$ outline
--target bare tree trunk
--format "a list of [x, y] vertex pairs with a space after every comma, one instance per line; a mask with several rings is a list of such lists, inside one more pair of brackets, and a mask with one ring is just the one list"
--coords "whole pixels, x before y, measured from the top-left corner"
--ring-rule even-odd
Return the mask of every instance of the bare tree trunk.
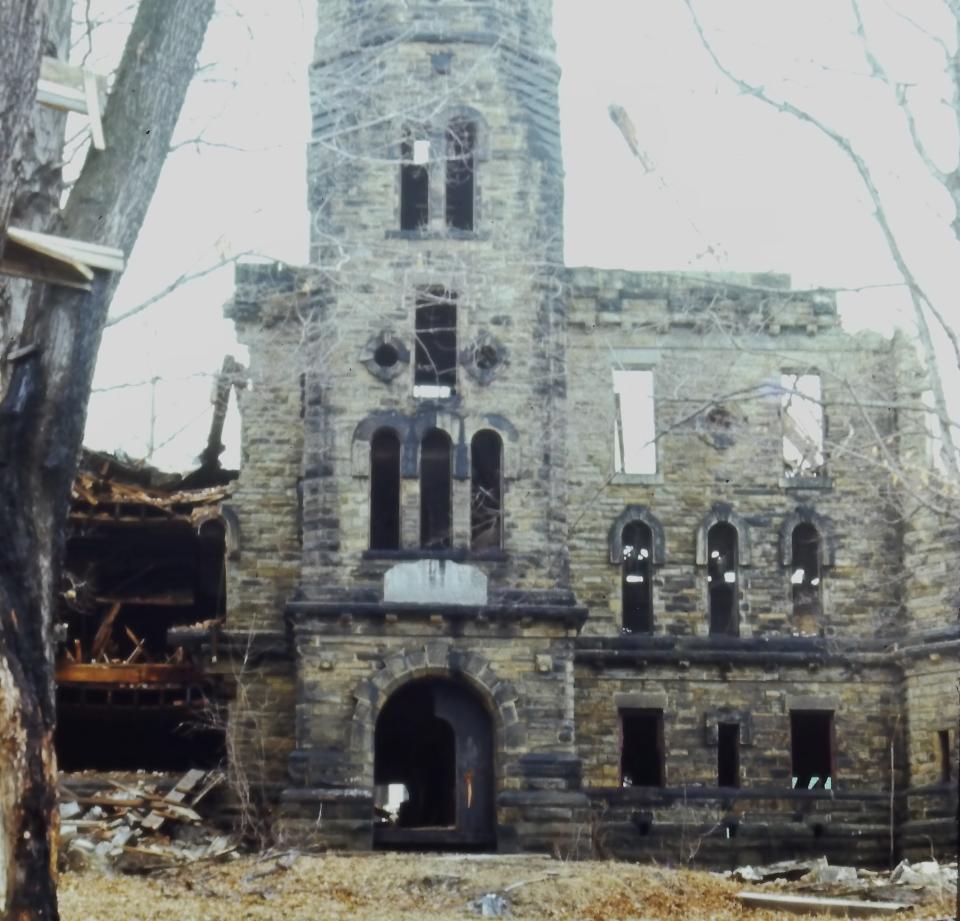
[[[24, 899], [34, 898], [42, 905], [55, 905], [50, 872], [53, 856], [49, 846], [47, 826], [51, 809], [41, 803], [38, 811], [34, 791], [25, 780], [28, 776], [42, 776], [42, 787], [52, 790], [52, 776], [42, 761], [43, 739], [52, 723], [52, 714], [43, 706], [28, 671], [29, 659], [22, 661], [15, 600], [5, 592], [0, 592], [0, 905], [4, 917], [21, 918]], [[0, 231], [5, 231], [17, 192], [18, 164], [35, 99], [44, 23], [42, 11], [37, 0], [0, 0], [0, 112], [3, 116], [3, 129], [0, 133]], [[40, 879], [30, 880], [22, 869], [25, 864], [45, 867]], [[0, 561], [0, 579], [5, 578], [8, 567], [6, 558]], [[17, 542], [18, 535], [4, 533], [4, 544]], [[31, 734], [41, 742], [31, 749], [27, 739]]]
[[[52, 286], [27, 300], [17, 347], [33, 349], [14, 363], [0, 411], [0, 573], [0, 746], [20, 761], [11, 781], [0, 782], [0, 811], [5, 818], [0, 845], [8, 869], [5, 916], [21, 920], [57, 918], [54, 875], [56, 802], [53, 744], [54, 706], [52, 622], [70, 492], [81, 444], [94, 367], [107, 311], [119, 277], [98, 272], [91, 293]], [[107, 150], [91, 150], [59, 222], [58, 233], [86, 241], [115, 246], [130, 253], [152, 198], [213, 9], [215, 0], [141, 0], [104, 117]], [[25, 0], [0, 0], [0, 10], [26, 8]], [[0, 32], [0, 69], [7, 65], [7, 50]], [[18, 742], [10, 751], [7, 739]]]

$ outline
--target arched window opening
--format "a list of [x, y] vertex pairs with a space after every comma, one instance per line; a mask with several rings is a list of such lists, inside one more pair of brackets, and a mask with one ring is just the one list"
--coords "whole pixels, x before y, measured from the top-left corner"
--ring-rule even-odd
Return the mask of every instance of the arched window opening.
[[452, 543], [452, 503], [451, 498], [452, 480], [451, 457], [451, 441], [448, 434], [433, 428], [424, 437], [421, 444], [420, 479], [421, 527], [420, 532], [422, 549], [449, 549]]
[[400, 549], [400, 441], [396, 432], [391, 429], [380, 429], [372, 436], [370, 452], [370, 549]]
[[446, 222], [448, 227], [461, 230], [472, 231], [474, 227], [475, 163], [474, 153], [476, 134], [475, 125], [468, 121], [457, 120], [450, 123], [447, 131], [446, 154]]
[[709, 530], [707, 536], [707, 558], [709, 605], [709, 631], [711, 635], [738, 635], [738, 543], [736, 527], [726, 522], [717, 522]]
[[406, 131], [401, 147], [400, 188], [400, 222], [402, 230], [420, 230], [426, 228], [429, 222], [429, 174], [428, 169], [430, 146], [429, 140], [415, 138], [412, 132]]
[[503, 517], [502, 488], [503, 447], [501, 437], [492, 430], [482, 430], [474, 436], [471, 443], [471, 550], [501, 549], [502, 544]]
[[623, 529], [621, 574], [622, 584], [622, 630], [626, 633], [651, 633], [653, 629], [652, 582], [652, 535], [649, 527], [641, 521], [629, 522]]
[[792, 546], [791, 584], [792, 590], [793, 612], [795, 620], [803, 632], [816, 631], [822, 608], [821, 601], [821, 586], [822, 580], [820, 558], [820, 534], [813, 524], [805, 522], [799, 524], [793, 529], [791, 541]]

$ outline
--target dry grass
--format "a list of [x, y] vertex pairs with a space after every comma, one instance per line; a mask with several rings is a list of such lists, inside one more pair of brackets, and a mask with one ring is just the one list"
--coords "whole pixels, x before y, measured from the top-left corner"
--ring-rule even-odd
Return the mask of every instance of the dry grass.
[[[472, 857], [463, 855], [378, 854], [374, 855], [299, 857], [288, 870], [271, 860], [245, 858], [219, 865], [200, 864], [147, 877], [64, 874], [60, 888], [62, 921], [211, 921], [331, 919], [358, 921], [434, 921], [480, 917], [468, 904], [488, 892], [501, 892], [514, 883], [523, 883], [506, 893], [512, 921], [652, 921], [656, 919], [773, 921], [797, 916], [742, 908], [734, 894], [745, 886], [707, 873], [614, 862], [562, 862], [539, 856]], [[949, 905], [929, 905], [901, 916], [909, 919], [948, 917]]]

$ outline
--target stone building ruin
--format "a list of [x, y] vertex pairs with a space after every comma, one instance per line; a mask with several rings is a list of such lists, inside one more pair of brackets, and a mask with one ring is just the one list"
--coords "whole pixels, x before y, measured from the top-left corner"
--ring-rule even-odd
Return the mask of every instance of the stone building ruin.
[[883, 469], [882, 454], [926, 470], [927, 434], [917, 412], [926, 383], [907, 341], [844, 332], [831, 294], [792, 291], [785, 276], [680, 276], [564, 267], [562, 239], [563, 180], [550, 0], [327, 0], [311, 69], [310, 266], [242, 265], [228, 313], [250, 351], [249, 386], [241, 394], [244, 463], [230, 503], [225, 627], [217, 633], [218, 670], [233, 670], [245, 693], [232, 706], [230, 730], [246, 772], [266, 793], [283, 834], [330, 847], [537, 849], [726, 862], [810, 852], [867, 864], [948, 847], [956, 792], [958, 632], [955, 570], [960, 541], [955, 520], [914, 504]]

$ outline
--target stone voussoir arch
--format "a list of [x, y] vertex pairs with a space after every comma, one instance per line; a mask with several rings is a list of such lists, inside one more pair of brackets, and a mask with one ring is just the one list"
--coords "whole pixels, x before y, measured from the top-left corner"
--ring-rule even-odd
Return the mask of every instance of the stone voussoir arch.
[[359, 682], [352, 693], [354, 708], [348, 729], [347, 745], [358, 763], [362, 763], [371, 783], [373, 774], [373, 744], [376, 721], [382, 708], [393, 693], [411, 681], [426, 678], [461, 679], [479, 697], [493, 719], [496, 751], [522, 751], [526, 749], [526, 727], [519, 718], [517, 704], [519, 695], [511, 682], [500, 678], [492, 664], [480, 654], [460, 648], [453, 642], [432, 641], [385, 657], [381, 670]]

